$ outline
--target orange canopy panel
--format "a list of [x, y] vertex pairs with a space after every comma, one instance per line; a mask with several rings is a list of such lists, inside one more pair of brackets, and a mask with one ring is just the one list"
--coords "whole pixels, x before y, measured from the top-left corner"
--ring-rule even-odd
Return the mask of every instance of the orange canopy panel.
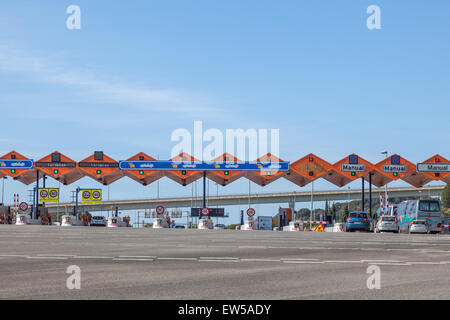
[[55, 179], [66, 185], [70, 184], [80, 179], [85, 176], [85, 173], [81, 170], [77, 168], [77, 163], [73, 160], [64, 155], [57, 151], [52, 153], [35, 162], [35, 168], [42, 173]]
[[[264, 186], [282, 177], [285, 177], [287, 172], [283, 171], [249, 171], [244, 174], [248, 179], [261, 186]], [[270, 153], [265, 154], [267, 155], [262, 156], [254, 161], [261, 162], [282, 162], [284, 161], [275, 156]]]
[[307, 155], [290, 164], [290, 172], [286, 174], [285, 178], [298, 185], [302, 187], [303, 186], [319, 178], [324, 175], [332, 169], [332, 165], [326, 161], [315, 155], [311, 153]]
[[[0, 173], [4, 175], [12, 177], [14, 180], [18, 180], [24, 184], [28, 185], [36, 181], [37, 172], [36, 169], [17, 169], [13, 172], [12, 170], [6, 169], [1, 169], [0, 165]], [[12, 151], [0, 157], [0, 160], [15, 160], [13, 159], [20, 160], [30, 160], [30, 159], [15, 151]], [[44, 176], [39, 172], [39, 179]]]
[[[375, 175], [380, 174], [376, 170], [372, 163], [371, 163], [355, 154], [351, 154], [337, 162], [332, 165], [332, 169], [322, 176], [326, 180], [340, 187], [341, 187], [359, 178], [363, 177], [367, 180], [370, 172]], [[374, 185], [378, 185], [373, 182]]]
[[[246, 174], [241, 171], [236, 171], [230, 170], [228, 171], [210, 171], [206, 172], [206, 176], [211, 180], [223, 186], [228, 184], [237, 180]], [[234, 163], [242, 161], [232, 155], [228, 153], [224, 153], [224, 154], [213, 159], [213, 161], [222, 162], [227, 162]]]
[[[450, 172], [445, 172], [433, 171], [432, 169], [428, 172], [417, 172], [427, 177], [432, 180], [437, 180], [435, 181], [443, 180], [449, 177], [450, 176]], [[430, 166], [437, 165], [442, 165], [449, 164], [450, 162], [450, 161], [443, 157], [437, 154], [432, 157], [422, 162], [424, 164], [429, 164]], [[416, 169], [419, 171], [419, 168]]]
[[79, 162], [78, 163], [78, 168], [82, 171], [88, 176], [97, 181], [105, 185], [107, 185], [123, 177], [123, 173], [119, 169], [119, 165], [117, 161], [111, 158], [106, 155], [101, 151], [94, 152], [94, 154]]
[[[176, 170], [164, 171], [164, 175], [182, 185], [185, 186], [195, 181], [203, 176], [203, 171], [195, 171], [185, 170], [179, 169], [181, 170]], [[200, 161], [192, 156], [182, 151], [179, 155], [168, 160], [172, 161]]]
[[[163, 177], [165, 173], [161, 170], [122, 170], [124, 175], [144, 185], [147, 185]], [[156, 161], [156, 159], [142, 152], [141, 152], [126, 160], [131, 161]]]
[[428, 182], [431, 181], [424, 176], [416, 172], [416, 166], [411, 162], [402, 157], [397, 154], [393, 154], [395, 155], [390, 156], [374, 165], [378, 172], [382, 173], [381, 180], [375, 181], [377, 186], [383, 186], [392, 181], [395, 180], [401, 179], [410, 184], [416, 187], [420, 187], [424, 185], [424, 181]]

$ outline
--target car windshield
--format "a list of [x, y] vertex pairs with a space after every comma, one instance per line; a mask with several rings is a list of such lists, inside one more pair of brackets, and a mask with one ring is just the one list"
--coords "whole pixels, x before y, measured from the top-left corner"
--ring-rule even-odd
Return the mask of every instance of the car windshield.
[[349, 215], [350, 218], [367, 218], [367, 213], [363, 212], [351, 212]]
[[419, 211], [436, 212], [440, 212], [440, 206], [438, 201], [435, 201], [423, 200], [419, 202]]
[[97, 216], [92, 218], [95, 220], [101, 220], [105, 219], [101, 216]]
[[425, 225], [427, 223], [424, 221], [414, 221], [413, 224], [421, 225]]
[[383, 223], [385, 221], [395, 221], [395, 217], [383, 217], [382, 219]]

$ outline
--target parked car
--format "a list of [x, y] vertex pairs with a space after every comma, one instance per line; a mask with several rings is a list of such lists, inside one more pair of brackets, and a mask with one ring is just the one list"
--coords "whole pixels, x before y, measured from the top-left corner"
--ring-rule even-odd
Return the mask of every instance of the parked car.
[[101, 226], [105, 227], [107, 224], [107, 220], [102, 216], [93, 216], [90, 221], [89, 224], [89, 226]]
[[371, 223], [369, 218], [369, 214], [366, 212], [350, 212], [348, 217], [346, 221], [346, 232], [354, 231], [359, 230], [370, 232], [371, 230]]
[[398, 226], [397, 218], [394, 216], [381, 216], [378, 220], [378, 221], [375, 228], [375, 233], [384, 232], [388, 231], [391, 232], [398, 233], [399, 229], [399, 224]]
[[225, 225], [223, 224], [217, 224], [214, 226], [214, 230], [221, 230], [225, 229]]
[[428, 223], [424, 220], [414, 220], [410, 223], [408, 232], [411, 234], [412, 233], [430, 233], [430, 229]]

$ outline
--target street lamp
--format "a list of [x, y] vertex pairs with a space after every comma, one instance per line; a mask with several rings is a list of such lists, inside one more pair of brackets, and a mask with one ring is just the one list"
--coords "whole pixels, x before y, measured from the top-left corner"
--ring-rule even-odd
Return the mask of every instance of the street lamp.
[[[384, 199], [386, 210], [388, 210], [388, 203], [386, 202], [387, 198], [387, 184], [389, 183], [386, 183], [385, 186], [385, 199]], [[383, 155], [385, 155], [385, 158], [389, 157], [388, 156], [388, 151], [384, 151], [380, 153]]]
[[2, 179], [2, 205], [4, 205], [4, 182], [7, 178], [5, 175]]

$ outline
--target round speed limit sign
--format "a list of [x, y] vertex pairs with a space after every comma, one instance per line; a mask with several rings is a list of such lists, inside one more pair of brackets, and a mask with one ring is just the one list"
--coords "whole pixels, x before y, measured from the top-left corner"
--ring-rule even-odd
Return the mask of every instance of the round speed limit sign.
[[253, 217], [254, 216], [256, 212], [255, 209], [251, 208], [250, 207], [247, 211], [247, 215], [250, 217]]
[[82, 192], [82, 198], [85, 199], [89, 199], [91, 196], [91, 192], [87, 190], [86, 190]]
[[156, 207], [156, 212], [159, 216], [160, 215], [164, 214], [165, 210], [165, 207], [161, 205], [160, 205]]
[[58, 196], [58, 192], [55, 190], [51, 190], [50, 193], [50, 198], [57, 198]]
[[204, 216], [208, 216], [210, 212], [210, 209], [207, 207], [203, 207], [201, 210], [201, 214]]
[[96, 200], [100, 199], [101, 197], [101, 193], [98, 191], [93, 191], [92, 194], [92, 198]]
[[47, 190], [41, 190], [40, 193], [40, 197], [44, 199], [45, 198], [47, 198], [48, 194]]

